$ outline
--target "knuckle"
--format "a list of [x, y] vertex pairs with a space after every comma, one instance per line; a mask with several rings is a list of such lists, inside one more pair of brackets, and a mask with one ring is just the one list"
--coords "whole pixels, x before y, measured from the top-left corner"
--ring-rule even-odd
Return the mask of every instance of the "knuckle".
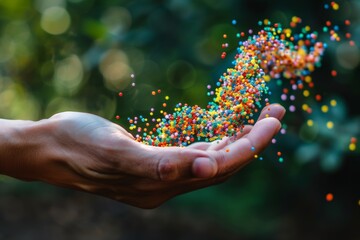
[[158, 175], [159, 179], [163, 181], [167, 181], [174, 180], [176, 177], [177, 172], [176, 165], [168, 159], [161, 159], [158, 165]]

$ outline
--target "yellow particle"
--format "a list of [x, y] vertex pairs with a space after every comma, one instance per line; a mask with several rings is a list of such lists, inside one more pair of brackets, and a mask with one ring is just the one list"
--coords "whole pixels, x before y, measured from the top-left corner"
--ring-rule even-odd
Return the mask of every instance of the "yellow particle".
[[255, 160], [257, 157], [258, 159], [258, 155], [254, 155]]
[[338, 4], [334, 2], [332, 5], [333, 10], [338, 10], [339, 8], [339, 4]]
[[327, 105], [323, 105], [321, 108], [321, 111], [325, 113], [327, 113], [329, 109]]
[[310, 26], [306, 26], [305, 29], [307, 32], [311, 30]]
[[356, 144], [355, 143], [351, 143], [349, 146], [349, 150], [351, 151], [355, 151], [356, 149]]
[[268, 82], [271, 80], [271, 79], [269, 75], [265, 75], [264, 78], [265, 81]]
[[330, 105], [333, 107], [335, 107], [337, 105], [337, 101], [333, 99], [333, 100], [330, 101]]
[[307, 104], [303, 104], [302, 107], [303, 111], [307, 111], [309, 107]]
[[268, 118], [269, 116], [269, 114], [266, 114], [265, 117]]
[[150, 116], [153, 116], [153, 112], [150, 112]]
[[306, 76], [305, 78], [305, 82], [308, 83], [309, 83], [313, 80], [312, 79], [310, 76]]
[[334, 123], [332, 121], [328, 121], [326, 125], [328, 129], [332, 129], [334, 127]]
[[304, 97], [308, 97], [310, 94], [311, 93], [307, 90], [304, 90], [303, 93]]
[[169, 96], [167, 96], [166, 95], [165, 100], [169, 100]]
[[307, 119], [307, 125], [310, 127], [312, 127], [314, 124], [313, 120], [309, 119], [308, 121]]

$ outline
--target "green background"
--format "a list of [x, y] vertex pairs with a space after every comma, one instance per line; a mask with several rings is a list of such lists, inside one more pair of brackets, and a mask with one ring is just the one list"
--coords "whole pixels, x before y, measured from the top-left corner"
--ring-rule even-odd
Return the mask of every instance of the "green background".
[[[286, 25], [294, 15], [302, 18], [303, 26], [309, 26], [320, 33], [320, 39], [329, 43], [322, 66], [313, 73], [315, 85], [310, 94], [320, 93], [323, 97], [322, 103], [298, 97], [295, 104], [299, 110], [303, 101], [312, 106], [314, 112], [310, 116], [300, 111], [287, 114], [284, 121], [287, 127], [287, 134], [278, 136], [278, 142], [263, 153], [264, 161], [256, 160], [224, 184], [180, 196], [153, 210], [142, 210], [96, 196], [53, 187], [39, 183], [25, 183], [3, 176], [0, 182], [0, 239], [300, 239], [360, 239], [360, 161], [359, 142], [356, 151], [348, 151], [351, 136], [360, 139], [360, 112], [357, 98], [360, 94], [359, 67], [359, 48], [354, 46], [349, 53], [345, 37], [342, 43], [329, 42], [329, 35], [321, 31], [327, 19], [339, 24], [341, 33], [350, 32], [355, 43], [360, 47], [360, 1], [339, 1], [339, 11], [324, 10], [324, 4], [331, 1], [199, 0], [141, 1], [89, 0], [2, 0], [0, 4], [0, 118], [38, 120], [66, 110], [92, 112], [128, 128], [127, 117], [148, 113], [150, 107], [160, 107], [166, 95], [170, 96], [168, 112], [179, 102], [205, 106], [208, 101], [206, 86], [215, 82], [231, 63], [237, 44], [236, 33], [251, 29], [258, 30], [257, 22], [266, 18]], [[224, 60], [220, 59], [224, 32], [228, 35], [228, 57]], [[278, 102], [282, 87], [272, 83], [272, 101]], [[328, 104], [334, 98], [338, 105], [325, 114], [320, 111], [321, 105]], [[280, 163], [275, 153], [282, 150], [285, 161]], [[333, 202], [326, 202], [325, 197], [330, 192], [334, 194]], [[306, 120], [312, 118], [316, 124], [311, 128], [306, 125]], [[325, 127], [327, 121], [334, 122], [334, 128], [330, 130]], [[154, 97], [150, 92], [160, 88], [163, 92]], [[131, 73], [135, 75], [136, 87], [131, 87]], [[349, 18], [352, 26], [347, 27], [342, 23]], [[335, 77], [330, 76], [332, 68], [339, 74]], [[231, 23], [232, 19], [238, 20], [236, 26]], [[118, 97], [119, 91], [123, 92], [124, 97]]]

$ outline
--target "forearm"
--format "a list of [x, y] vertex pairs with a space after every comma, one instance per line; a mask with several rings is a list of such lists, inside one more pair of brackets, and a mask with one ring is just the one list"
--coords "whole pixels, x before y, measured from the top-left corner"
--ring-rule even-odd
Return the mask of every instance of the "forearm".
[[37, 180], [41, 167], [47, 159], [51, 157], [51, 144], [53, 144], [51, 133], [51, 125], [45, 120], [36, 122], [32, 121], [12, 120], [6, 120], [0, 119], [0, 174], [2, 174], [25, 180]]

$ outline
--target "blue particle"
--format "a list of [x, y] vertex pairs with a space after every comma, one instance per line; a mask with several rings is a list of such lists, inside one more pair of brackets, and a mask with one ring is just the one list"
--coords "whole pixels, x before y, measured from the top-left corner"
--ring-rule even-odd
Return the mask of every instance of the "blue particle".
[[259, 157], [259, 160], [262, 161], [263, 159], [263, 157]]
[[251, 147], [251, 151], [255, 151], [255, 147]]
[[238, 24], [237, 23], [237, 22], [234, 18], [232, 21], [233, 26], [234, 25]]
[[324, 9], [329, 9], [329, 5], [328, 4], [324, 4]]

